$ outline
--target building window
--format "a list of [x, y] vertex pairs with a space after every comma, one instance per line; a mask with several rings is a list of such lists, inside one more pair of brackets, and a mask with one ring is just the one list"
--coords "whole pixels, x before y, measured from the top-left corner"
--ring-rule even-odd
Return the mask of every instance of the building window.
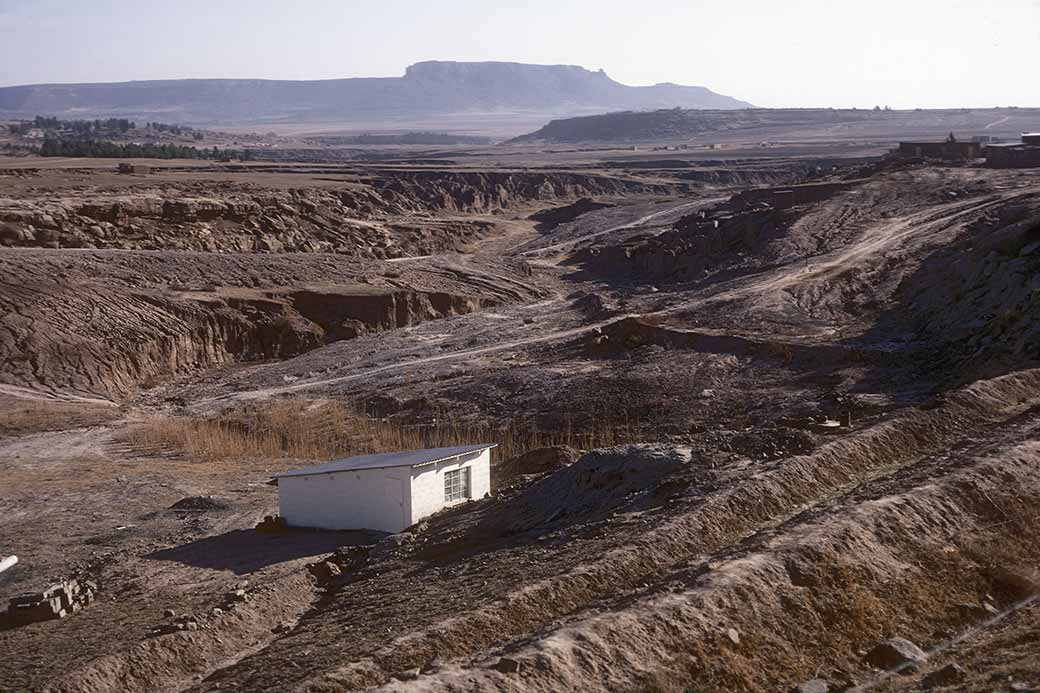
[[460, 469], [452, 470], [445, 473], [444, 478], [444, 493], [446, 502], [450, 502], [470, 498], [470, 468], [466, 467]]

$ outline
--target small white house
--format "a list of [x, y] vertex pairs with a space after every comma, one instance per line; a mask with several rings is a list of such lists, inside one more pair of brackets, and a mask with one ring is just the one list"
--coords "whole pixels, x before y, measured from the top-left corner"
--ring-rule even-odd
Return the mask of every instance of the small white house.
[[472, 499], [482, 498], [490, 492], [490, 450], [496, 444], [480, 444], [454, 447], [358, 456], [277, 474], [281, 515], [288, 526], [341, 530], [346, 529], [370, 529], [396, 533], [438, 510]]

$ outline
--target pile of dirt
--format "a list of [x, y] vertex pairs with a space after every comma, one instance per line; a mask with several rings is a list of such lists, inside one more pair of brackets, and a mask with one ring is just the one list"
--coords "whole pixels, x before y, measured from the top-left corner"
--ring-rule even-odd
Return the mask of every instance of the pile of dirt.
[[600, 202], [584, 197], [571, 204], [560, 207], [556, 207], [540, 211], [533, 214], [528, 218], [537, 222], [536, 229], [541, 232], [547, 232], [562, 224], [570, 222], [589, 212], [615, 206], [610, 203]]
[[213, 496], [192, 496], [183, 498], [171, 505], [169, 509], [174, 511], [183, 512], [196, 512], [225, 511], [233, 509], [234, 505], [227, 500]]
[[653, 507], [661, 501], [656, 493], [658, 485], [665, 478], [688, 467], [693, 462], [690, 448], [661, 445], [629, 445], [591, 451], [572, 464], [525, 488], [493, 521], [509, 533], [517, 533], [550, 526], [563, 526], [590, 521], [619, 512], [629, 512]]
[[504, 461], [493, 468], [492, 475], [492, 488], [500, 488], [508, 485], [521, 476], [544, 474], [557, 471], [574, 463], [580, 456], [579, 451], [569, 446], [562, 445], [534, 449]]
[[609, 298], [600, 293], [594, 292], [580, 292], [573, 300], [573, 305], [584, 314], [588, 317], [600, 319], [619, 311], [619, 306]]

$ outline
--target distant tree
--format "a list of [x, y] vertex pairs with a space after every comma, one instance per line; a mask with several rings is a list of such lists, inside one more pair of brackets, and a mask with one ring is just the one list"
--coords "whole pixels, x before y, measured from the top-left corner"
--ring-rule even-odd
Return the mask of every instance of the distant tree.
[[946, 141], [950, 143], [953, 143], [957, 141], [955, 136], [953, 132], [951, 131], [948, 135]]

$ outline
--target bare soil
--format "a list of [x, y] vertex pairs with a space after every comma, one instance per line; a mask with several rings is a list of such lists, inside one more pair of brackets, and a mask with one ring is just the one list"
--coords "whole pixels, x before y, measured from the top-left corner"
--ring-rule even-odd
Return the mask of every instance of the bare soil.
[[[1040, 552], [1040, 185], [1033, 171], [996, 171], [965, 165], [785, 161], [729, 162], [723, 180], [690, 180], [670, 169], [574, 167], [572, 153], [540, 152], [542, 169], [505, 180], [495, 167], [414, 167], [339, 174], [186, 168], [153, 185], [159, 197], [202, 196], [276, 195], [275, 177], [296, 179], [294, 199], [393, 191], [365, 214], [385, 229], [406, 215], [430, 243], [398, 246], [392, 257], [291, 247], [159, 249], [13, 247], [0, 250], [0, 555], [18, 554], [20, 563], [0, 576], [0, 599], [40, 588], [53, 578], [83, 574], [99, 581], [99, 603], [69, 618], [0, 631], [0, 690], [79, 691], [784, 691], [807, 679], [825, 678], [833, 690], [919, 691], [926, 676], [954, 662], [967, 673], [951, 690], [992, 691], [1040, 685], [1037, 629]], [[321, 458], [478, 435], [508, 441], [495, 461], [496, 495], [439, 513], [393, 538], [370, 532], [256, 532], [255, 523], [278, 509], [271, 474]], [[42, 207], [58, 199], [142, 195], [142, 184], [90, 169], [53, 168], [0, 179]], [[902, 675], [873, 669], [863, 655], [889, 636], [908, 638], [930, 654], [926, 663]], [[523, 468], [513, 455], [548, 444], [580, 449], [542, 467]], [[482, 228], [457, 247], [451, 228]], [[321, 243], [321, 232], [302, 224], [299, 241]], [[176, 619], [187, 614], [197, 626], [177, 629]], [[278, 205], [260, 200], [258, 218]]]

